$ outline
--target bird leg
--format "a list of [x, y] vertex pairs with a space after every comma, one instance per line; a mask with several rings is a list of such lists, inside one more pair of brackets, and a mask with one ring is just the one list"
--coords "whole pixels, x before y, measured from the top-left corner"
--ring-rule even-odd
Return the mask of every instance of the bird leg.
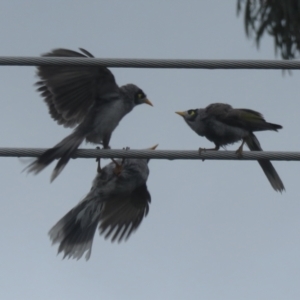
[[205, 148], [199, 148], [199, 154], [201, 155], [202, 152], [211, 151], [218, 151], [220, 147], [218, 146], [220, 145], [215, 145], [215, 147], [213, 148], [207, 148], [209, 149]]
[[[101, 157], [97, 157], [96, 160], [97, 164], [98, 162], [97, 167], [97, 173], [101, 173], [102, 169], [101, 168], [100, 161]], [[107, 146], [103, 146], [102, 150], [103, 149], [111, 149], [109, 145]], [[102, 149], [98, 146], [95, 148], [98, 150]]]
[[[125, 158], [122, 158], [121, 164], [119, 164], [116, 160], [112, 158], [112, 160], [116, 166], [114, 170], [115, 175], [118, 176], [120, 175], [123, 169], [123, 164], [125, 160]], [[125, 148], [122, 149], [124, 150], [128, 150], [131, 148], [127, 147]]]
[[97, 163], [97, 172], [99, 175], [102, 171], [100, 163], [100, 158], [98, 158], [97, 161], [98, 165]]
[[243, 149], [243, 147], [245, 143], [245, 139], [243, 139], [242, 144], [240, 146], [235, 152], [238, 156], [238, 157], [242, 157]]
[[[98, 157], [96, 158], [97, 166], [97, 173], [100, 174], [102, 170], [100, 164], [100, 159], [102, 158]], [[96, 149], [98, 150], [101, 148], [97, 146]]]

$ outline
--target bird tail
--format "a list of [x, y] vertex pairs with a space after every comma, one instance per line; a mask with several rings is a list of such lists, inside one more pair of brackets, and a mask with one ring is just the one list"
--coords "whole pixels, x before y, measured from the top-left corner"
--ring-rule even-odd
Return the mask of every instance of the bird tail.
[[58, 253], [63, 252], [64, 254], [63, 258], [67, 257], [70, 258], [79, 259], [87, 252], [85, 256], [86, 260], [90, 258], [93, 240], [99, 219], [101, 208], [102, 210], [102, 203], [92, 198], [88, 200], [84, 200], [81, 202], [70, 211], [53, 226], [49, 232], [50, 239], [53, 244], [59, 243]]
[[[270, 161], [265, 159], [259, 159], [258, 162], [263, 170], [274, 190], [277, 191], [281, 192], [285, 189], [284, 185], [275, 169]], [[262, 149], [258, 140], [254, 134], [252, 133], [246, 140], [247, 145], [251, 151], [262, 151]]]
[[32, 172], [36, 174], [40, 172], [51, 163], [55, 160], [59, 158], [59, 160], [51, 175], [51, 182], [59, 175], [75, 152], [84, 139], [86, 137], [78, 131], [75, 130], [74, 132], [65, 138], [59, 143], [54, 147], [47, 150], [39, 157], [32, 163], [26, 168], [27, 172]]

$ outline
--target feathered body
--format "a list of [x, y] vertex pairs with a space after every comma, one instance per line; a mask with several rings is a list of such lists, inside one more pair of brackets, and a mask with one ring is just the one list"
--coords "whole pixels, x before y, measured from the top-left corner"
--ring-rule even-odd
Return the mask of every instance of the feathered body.
[[[57, 123], [67, 127], [72, 127], [77, 126], [72, 133], [52, 148], [43, 153], [38, 159], [28, 166], [28, 172], [39, 173], [54, 160], [60, 158], [52, 174], [51, 181], [55, 179], [63, 169], [81, 143], [85, 140], [92, 143], [98, 144], [102, 144], [105, 148], [109, 148], [109, 144], [112, 133], [118, 125], [122, 118], [132, 110], [137, 105], [144, 103], [152, 105], [142, 90], [134, 84], [129, 84], [119, 87], [116, 83], [114, 76], [107, 68], [95, 66], [39, 66], [37, 74], [41, 80], [37, 83], [38, 89], [48, 106], [50, 115]], [[83, 49], [81, 53], [65, 49], [56, 49], [51, 52], [43, 55], [47, 57], [80, 57], [82, 58], [93, 57], [90, 53]]]
[[[235, 109], [230, 106], [231, 105], [220, 103], [209, 104], [205, 109], [191, 109], [187, 111], [177, 113], [182, 116], [191, 129], [193, 129], [198, 135], [203, 136], [215, 144], [215, 150], [217, 150], [221, 147], [243, 140], [247, 145], [251, 151], [262, 151], [260, 144], [253, 132], [258, 131], [272, 130], [276, 131], [283, 126], [266, 122], [262, 114], [256, 111], [248, 109]], [[275, 169], [269, 160], [258, 160], [259, 163], [272, 186], [277, 191], [283, 191], [285, 188], [280, 178]]]
[[[94, 235], [98, 225], [100, 234], [104, 234], [106, 238], [111, 238], [111, 241], [127, 239], [139, 226], [143, 219], [148, 214], [151, 197], [147, 189], [146, 182], [149, 174], [148, 161], [145, 159], [125, 159], [122, 164], [122, 172], [117, 176], [114, 171], [115, 167], [115, 163], [111, 163], [104, 167], [94, 180], [90, 191], [83, 200], [62, 218], [49, 232], [50, 238], [54, 244], [59, 243], [58, 253], [63, 252], [64, 257], [80, 259], [86, 253], [86, 260], [90, 257]], [[122, 163], [119, 159], [117, 162]]]

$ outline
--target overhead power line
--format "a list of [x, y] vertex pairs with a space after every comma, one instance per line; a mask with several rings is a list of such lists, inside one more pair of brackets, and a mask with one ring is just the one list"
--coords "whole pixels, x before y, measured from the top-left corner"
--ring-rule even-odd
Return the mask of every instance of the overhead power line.
[[[189, 159], [196, 160], [253, 160], [264, 159], [280, 161], [300, 161], [300, 152], [286, 152], [264, 151], [244, 151], [242, 157], [240, 157], [233, 151], [204, 151], [200, 154], [195, 150], [132, 150], [134, 149], [127, 150], [119, 149], [121, 150], [111, 149], [100, 150], [94, 149], [78, 149], [73, 158], [95, 158], [99, 157], [104, 158], [143, 158], [156, 159], [179, 160]], [[48, 149], [43, 148], [0, 148], [0, 157], [38, 157]]]
[[[89, 58], [49, 57], [2, 57], [0, 59], [0, 65], [5, 66], [77, 66], [100, 66], [122, 68], [174, 68], [197, 69], [300, 69], [300, 61], [258, 60], [219, 60], [163, 59], [111, 59]], [[78, 149], [73, 158], [140, 158], [159, 159], [178, 160], [182, 159], [203, 160], [253, 160], [264, 159], [280, 161], [300, 161], [300, 152], [285, 152], [263, 151], [244, 151], [242, 157], [237, 156], [236, 151], [207, 151], [200, 154], [198, 151], [180, 150], [127, 150], [107, 149], [103, 150], [91, 149]], [[38, 157], [48, 149], [43, 148], [0, 148], [0, 157]]]
[[69, 65], [80, 66], [101, 66], [119, 68], [172, 68], [195, 69], [300, 69], [300, 61], [274, 60], [216, 60], [182, 59], [118, 59], [82, 58], [48, 57], [8, 57], [2, 56], [0, 59], [0, 65], [5, 66], [64, 66]]

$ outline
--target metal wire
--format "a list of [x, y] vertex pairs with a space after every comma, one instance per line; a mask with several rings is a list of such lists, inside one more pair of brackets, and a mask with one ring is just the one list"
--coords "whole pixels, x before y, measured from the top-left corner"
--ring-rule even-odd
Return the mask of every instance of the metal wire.
[[54, 57], [9, 57], [0, 57], [0, 65], [7, 66], [64, 66], [68, 65], [79, 66], [101, 66], [119, 68], [174, 68], [197, 69], [300, 69], [300, 61], [274, 60], [208, 60], [186, 59], [111, 59], [89, 58], [76, 58]]
[[[192, 160], [252, 160], [265, 159], [279, 161], [300, 161], [300, 152], [285, 152], [263, 151], [244, 151], [242, 157], [238, 157], [235, 151], [207, 151], [200, 154], [198, 151], [182, 150], [125, 150], [107, 149], [103, 150], [91, 149], [78, 149], [73, 158], [95, 158], [99, 157], [104, 158], [139, 158], [156, 159], [179, 160], [191, 159]], [[0, 148], [0, 157], [38, 157], [48, 149], [42, 148]]]
[[[200, 60], [178, 59], [110, 59], [88, 58], [42, 57], [11, 57], [0, 57], [0, 65], [7, 66], [64, 66], [68, 65], [79, 66], [100, 66], [122, 68], [175, 68], [198, 69], [300, 69], [300, 61], [252, 60]], [[242, 157], [237, 156], [236, 151], [210, 151], [199, 153], [198, 151], [176, 150], [125, 150], [107, 149], [103, 150], [91, 149], [78, 149], [73, 158], [137, 158], [160, 159], [177, 160], [181, 159], [204, 160], [253, 160], [264, 159], [282, 161], [300, 161], [300, 152], [294, 152], [250, 151], [244, 151]], [[0, 157], [38, 157], [48, 149], [42, 148], [0, 148]]]

